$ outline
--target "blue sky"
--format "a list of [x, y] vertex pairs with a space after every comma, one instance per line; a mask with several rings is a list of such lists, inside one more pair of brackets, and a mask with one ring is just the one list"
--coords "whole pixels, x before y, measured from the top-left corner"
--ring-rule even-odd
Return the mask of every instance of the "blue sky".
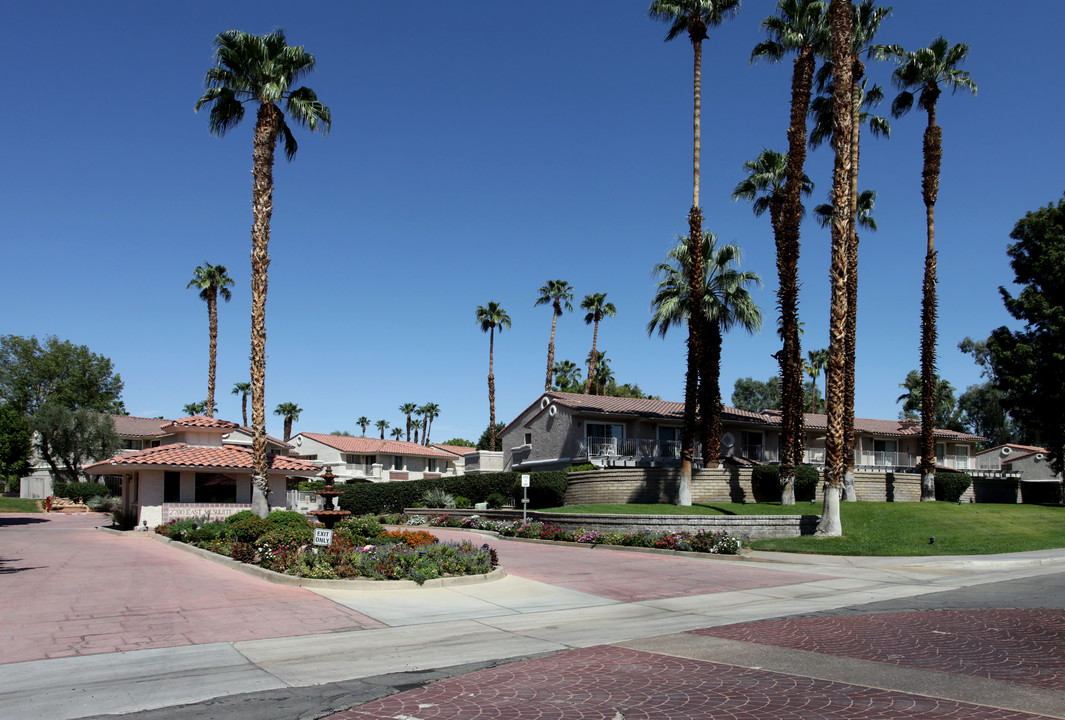
[[[248, 375], [251, 128], [254, 116], [221, 140], [208, 134], [206, 113], [193, 113], [217, 32], [233, 28], [260, 34], [278, 27], [317, 56], [319, 69], [306, 80], [332, 109], [334, 122], [327, 138], [298, 129], [299, 154], [276, 167], [269, 281], [267, 409], [291, 400], [304, 409], [296, 430], [357, 432], [356, 417], [402, 422], [399, 404], [435, 402], [442, 408], [432, 439], [476, 438], [487, 424], [487, 339], [474, 323], [474, 308], [495, 299], [511, 314], [513, 329], [496, 337], [497, 417], [506, 423], [542, 392], [551, 311], [532, 304], [546, 279], [568, 279], [578, 296], [605, 291], [619, 312], [600, 326], [599, 343], [618, 377], [671, 401], [682, 398], [683, 332], [662, 340], [645, 335], [654, 284], [649, 272], [685, 230], [691, 194], [691, 46], [686, 40], [663, 43], [666, 27], [646, 19], [646, 1], [598, 0], [576, 3], [421, 3], [409, 17], [389, 3], [186, 2], [44, 2], [4, 3], [7, 110], [0, 119], [0, 235], [5, 261], [1, 333], [64, 337], [111, 358], [125, 382], [125, 405], [132, 415], [173, 417], [206, 394], [207, 323], [205, 306], [185, 284], [204, 261], [227, 266], [236, 283], [232, 303], [220, 306], [219, 415], [239, 420], [239, 400], [228, 391]], [[914, 50], [940, 35], [972, 46], [968, 63], [980, 94], [943, 95], [938, 112], [945, 148], [937, 218], [941, 372], [958, 390], [979, 381], [977, 368], [955, 345], [1009, 322], [996, 289], [1013, 279], [1004, 251], [1017, 218], [1062, 196], [1065, 147], [1060, 141], [1062, 4], [898, 0], [878, 39]], [[730, 334], [724, 348], [722, 390], [727, 402], [737, 377], [774, 375], [776, 274], [769, 222], [729, 199], [745, 162], [765, 147], [785, 149], [791, 63], [749, 65], [761, 21], [776, 4], [747, 0], [736, 18], [713, 32], [704, 49], [702, 191], [706, 227], [744, 249], [743, 268], [761, 274], [766, 285], [755, 294], [768, 319], [761, 334]], [[900, 381], [918, 365], [920, 281], [926, 235], [920, 188], [922, 113], [894, 121], [892, 139], [864, 141], [860, 186], [877, 190], [878, 232], [862, 234], [856, 412], [863, 417], [896, 417]], [[807, 221], [800, 267], [804, 350], [827, 346], [829, 237]], [[559, 320], [556, 358], [582, 362], [591, 346], [591, 330], [576, 312]], [[812, 152], [807, 165], [821, 203], [831, 184], [828, 148]], [[886, 87], [891, 67], [870, 62], [867, 74]], [[268, 429], [280, 435], [281, 419], [270, 414]]]

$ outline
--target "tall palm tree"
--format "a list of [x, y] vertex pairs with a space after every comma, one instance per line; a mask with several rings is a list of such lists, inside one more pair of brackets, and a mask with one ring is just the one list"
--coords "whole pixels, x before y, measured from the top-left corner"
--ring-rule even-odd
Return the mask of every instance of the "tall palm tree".
[[810, 412], [815, 413], [821, 412], [822, 403], [818, 395], [817, 381], [826, 367], [828, 358], [828, 350], [824, 348], [821, 349], [808, 351], [808, 361], [806, 364], [807, 373], [811, 380], [811, 395]]
[[790, 496], [796, 466], [801, 463], [804, 444], [802, 360], [801, 344], [798, 333], [798, 263], [800, 251], [800, 223], [803, 215], [802, 194], [804, 188], [806, 145], [806, 116], [810, 100], [817, 55], [827, 43], [826, 4], [815, 0], [779, 0], [776, 14], [763, 20], [761, 27], [766, 31], [768, 39], [756, 45], [751, 54], [752, 63], [762, 58], [778, 63], [788, 53], [794, 52], [791, 88], [791, 101], [784, 185], [776, 235], [778, 274], [778, 303], [780, 311], [783, 346], [777, 358], [781, 366], [782, 392], [781, 481], [786, 495]]
[[[194, 106], [197, 111], [205, 105], [210, 106], [209, 130], [220, 137], [242, 121], [246, 103], [257, 104], [257, 116], [253, 139], [253, 210], [251, 265], [252, 312], [251, 333], [251, 361], [253, 450], [252, 509], [264, 518], [268, 513], [269, 484], [266, 445], [265, 393], [266, 333], [265, 315], [269, 259], [268, 248], [272, 210], [274, 147], [283, 140], [286, 157], [292, 161], [297, 151], [297, 143], [286, 121], [286, 116], [313, 131], [328, 132], [331, 122], [330, 109], [320, 102], [312, 89], [305, 87], [292, 89], [294, 84], [315, 68], [316, 59], [301, 46], [289, 46], [281, 29], [259, 37], [236, 30], [225, 31], [215, 38], [215, 66], [207, 71], [205, 79], [206, 91]], [[278, 104], [284, 101], [284, 111]]]
[[826, 482], [824, 488], [824, 506], [816, 534], [824, 536], [839, 536], [842, 532], [839, 510], [844, 484], [844, 427], [843, 378], [846, 365], [848, 233], [851, 211], [852, 119], [852, 93], [854, 62], [853, 31], [853, 4], [848, 0], [831, 0], [829, 12], [832, 58], [834, 66], [834, 122], [832, 140], [834, 155], [832, 198], [833, 213], [830, 276], [831, 291], [829, 333], [829, 350], [826, 387]]
[[[854, 485], [855, 434], [854, 430], [855, 398], [858, 267], [858, 242], [857, 225], [862, 223], [860, 205], [866, 193], [858, 193], [861, 126], [867, 123], [874, 136], [890, 137], [890, 125], [886, 119], [863, 109], [876, 107], [883, 99], [883, 91], [875, 84], [870, 86], [864, 77], [865, 67], [860, 58], [862, 54], [870, 54], [874, 39], [882, 22], [891, 12], [891, 7], [878, 7], [873, 0], [862, 0], [854, 9], [852, 32], [852, 70], [850, 147], [851, 151], [850, 180], [851, 209], [847, 230], [847, 312], [844, 379], [844, 437], [843, 442], [844, 470], [844, 494], [848, 501], [856, 500]], [[830, 57], [817, 73], [818, 91], [823, 93], [810, 104], [815, 124], [810, 135], [810, 146], [815, 147], [830, 136], [834, 122], [834, 88], [830, 82], [835, 68]]]
[[613, 371], [609, 366], [609, 360], [606, 356], [605, 352], [597, 351], [595, 360], [596, 368], [595, 375], [591, 387], [591, 394], [598, 395], [605, 395], [609, 394], [611, 384], [615, 382], [615, 377]]
[[291, 438], [291, 433], [293, 422], [298, 420], [302, 409], [296, 403], [286, 402], [278, 405], [273, 414], [284, 417], [284, 439], [287, 443]]
[[[401, 427], [397, 427], [392, 429], [390, 433], [394, 440], [401, 441], [404, 434], [404, 429]], [[383, 429], [382, 432], [382, 439], [384, 439], [383, 434]]]
[[251, 390], [251, 382], [236, 382], [232, 390], [232, 395], [241, 395], [242, 411], [242, 419], [244, 427], [248, 427], [248, 421], [247, 406], [248, 396]]
[[423, 440], [423, 445], [428, 446], [432, 422], [440, 413], [440, 407], [435, 403], [427, 403], [418, 408], [418, 414], [422, 415], [425, 429]]
[[490, 347], [488, 381], [490, 409], [490, 440], [489, 449], [494, 453], [496, 445], [497, 427], [495, 417], [495, 388], [494, 365], [494, 334], [497, 327], [502, 331], [511, 327], [511, 319], [505, 310], [496, 302], [491, 301], [485, 306], [478, 306], [475, 316], [475, 320], [479, 325], [482, 331], [490, 334]]
[[545, 392], [550, 391], [551, 387], [554, 364], [555, 337], [557, 318], [562, 315], [563, 310], [572, 312], [573, 288], [565, 280], [550, 280], [539, 289], [539, 296], [533, 306], [546, 305], [551, 305], [553, 312], [550, 338], [548, 347], [547, 366], [547, 373], [545, 383]]
[[233, 279], [228, 276], [226, 266], [205, 263], [195, 269], [193, 278], [188, 282], [187, 289], [194, 288], [200, 290], [199, 297], [207, 303], [209, 322], [209, 363], [207, 393], [205, 412], [207, 417], [213, 417], [216, 376], [218, 320], [217, 311], [217, 300], [220, 295], [225, 302], [231, 301], [231, 292], [228, 286], [234, 285]]
[[411, 422], [411, 426], [414, 431], [414, 438], [413, 442], [416, 444], [419, 444], [419, 432], [423, 425], [422, 421], [419, 419], [413, 419]]
[[[860, 238], [857, 232], [858, 227], [876, 231], [877, 225], [872, 213], [875, 205], [876, 191], [866, 190], [858, 194], [856, 202], [852, 207], [856, 214], [850, 225], [852, 229], [848, 244], [847, 315], [846, 365], [844, 383], [844, 493], [846, 501], [856, 501], [854, 482], [855, 433], [854, 428], [855, 402], [856, 335], [857, 325], [858, 249]], [[814, 210], [821, 227], [830, 227], [832, 219], [832, 205], [828, 203], [819, 205]]]
[[606, 302], [606, 293], [593, 293], [585, 296], [580, 305], [581, 309], [588, 311], [584, 319], [586, 325], [593, 325], [593, 338], [589, 358], [588, 373], [585, 381], [584, 392], [589, 394], [594, 377], [597, 357], [596, 351], [598, 330], [599, 324], [604, 317], [614, 317], [616, 313], [616, 308], [612, 303]]
[[892, 77], [893, 84], [901, 90], [892, 103], [892, 116], [899, 117], [911, 109], [915, 101], [927, 114], [927, 125], [924, 135], [924, 163], [922, 173], [922, 191], [926, 212], [927, 240], [923, 287], [921, 333], [922, 419], [921, 448], [922, 482], [921, 501], [935, 501], [934, 385], [935, 379], [937, 253], [934, 242], [935, 235], [934, 208], [937, 199], [942, 153], [942, 130], [936, 123], [936, 103], [945, 86], [953, 91], [966, 90], [975, 95], [978, 89], [968, 72], [959, 68], [969, 54], [969, 47], [962, 43], [952, 45], [941, 35], [926, 48], [908, 52], [896, 45], [873, 48], [876, 57], [892, 57], [898, 62]]
[[740, 0], [653, 0], [649, 7], [649, 18], [669, 23], [666, 41], [672, 41], [686, 32], [693, 47], [693, 199], [688, 218], [689, 231], [688, 240], [691, 264], [689, 317], [695, 319], [689, 325], [687, 364], [685, 383], [684, 416], [681, 444], [681, 477], [677, 504], [691, 506], [692, 463], [698, 422], [697, 413], [699, 372], [702, 353], [702, 328], [700, 324], [704, 263], [700, 256], [702, 245], [702, 215], [700, 205], [701, 117], [701, 86], [702, 42], [708, 38], [708, 29], [718, 26], [735, 15], [740, 5]]
[[202, 402], [197, 402], [189, 403], [183, 406], [184, 413], [189, 416], [195, 416], [202, 415], [205, 411], [206, 407], [206, 403], [201, 401]]
[[[801, 352], [802, 323], [798, 315], [798, 235], [786, 231], [785, 215], [788, 160], [787, 155], [764, 148], [755, 159], [744, 163], [747, 176], [736, 185], [732, 195], [733, 200], [745, 199], [752, 202], [754, 212], [758, 217], [768, 210], [775, 240], [778, 277], [777, 299], [780, 312], [778, 319], [778, 333], [783, 347], [775, 356], [780, 367], [782, 423], [779, 445], [782, 504], [794, 504], [795, 467], [801, 463], [805, 443], [803, 423], [804, 406]], [[800, 189], [802, 195], [810, 196], [814, 184], [804, 172]], [[806, 209], [800, 204], [800, 219]]]
[[554, 367], [555, 387], [562, 392], [575, 392], [577, 388], [581, 386], [581, 369], [576, 364], [569, 360], [564, 360], [555, 363]]
[[390, 423], [386, 420], [378, 420], [375, 424], [380, 431], [380, 439], [385, 440], [385, 430], [390, 427]]
[[410, 442], [412, 423], [411, 417], [417, 410], [417, 404], [410, 402], [402, 404], [399, 408], [399, 411], [405, 415], [406, 419], [406, 441]]
[[367, 427], [371, 424], [371, 420], [365, 416], [360, 416], [355, 423], [361, 427], [361, 436], [365, 438]]
[[[736, 326], [752, 333], [761, 328], [761, 313], [747, 287], [762, 285], [757, 273], [736, 270], [741, 256], [740, 247], [730, 244], [718, 245], [716, 236], [711, 231], [705, 231], [700, 255], [704, 261], [704, 283], [702, 318], [708, 331], [707, 346], [700, 372], [700, 440], [702, 444], [704, 462], [710, 467], [717, 467], [721, 433], [720, 359], [724, 333]], [[653, 274], [662, 278], [651, 306], [652, 317], [647, 326], [648, 335], [657, 333], [664, 338], [669, 328], [688, 323], [690, 309], [687, 265], [690, 261], [687, 243], [678, 237], [679, 242], [667, 255], [666, 261], [655, 266]]]

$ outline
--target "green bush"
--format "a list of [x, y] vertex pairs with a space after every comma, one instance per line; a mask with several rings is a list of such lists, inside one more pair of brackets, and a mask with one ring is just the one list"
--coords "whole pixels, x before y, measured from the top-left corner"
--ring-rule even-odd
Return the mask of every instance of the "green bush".
[[109, 513], [121, 508], [122, 503], [121, 498], [106, 496], [98, 496], [87, 499], [86, 504], [89, 510], [96, 512], [104, 512]]
[[54, 496], [75, 500], [80, 497], [85, 501], [87, 501], [94, 497], [109, 497], [111, 494], [106, 485], [89, 482], [73, 482], [71, 483], [56, 483], [53, 492]]
[[506, 498], [501, 493], [495, 492], [489, 495], [486, 500], [487, 504], [490, 509], [497, 509], [502, 507], [506, 502]]
[[[527, 490], [529, 500], [528, 509], [536, 509], [552, 507], [559, 507], [565, 505], [566, 491], [568, 484], [568, 478], [565, 472], [559, 471], [549, 471], [530, 474], [530, 486]], [[519, 478], [512, 487], [511, 496], [515, 498], [521, 498], [523, 491]]]
[[266, 519], [272, 526], [305, 527], [309, 527], [307, 518], [301, 513], [294, 511], [275, 510], [269, 513]]
[[[752, 489], [755, 502], [779, 502], [781, 498], [780, 471], [779, 465], [763, 465], [752, 468]], [[809, 501], [815, 498], [820, 476], [818, 470], [811, 466], [796, 466], [795, 495], [797, 501]]]
[[935, 479], [935, 497], [937, 501], [957, 502], [972, 484], [972, 477], [966, 473], [954, 472], [937, 472]]
[[299, 481], [297, 488], [299, 492], [317, 492], [325, 487], [325, 483], [322, 481]]
[[119, 530], [132, 530], [137, 524], [137, 510], [125, 510], [119, 509], [111, 512], [112, 525]]
[[594, 470], [598, 467], [590, 463], [583, 464], [570, 466], [564, 469], [564, 473], [580, 472]]
[[364, 544], [368, 541], [378, 537], [384, 530], [376, 515], [366, 515], [350, 518], [339, 523], [334, 528], [335, 534], [348, 539], [355, 544]]
[[456, 496], [454, 499], [454, 507], [458, 509], [468, 509], [472, 507], [472, 502], [467, 498], [463, 496]]
[[226, 520], [228, 527], [228, 536], [239, 543], [253, 543], [260, 537], [270, 531], [273, 526], [267, 521], [251, 513], [251, 517], [243, 517], [234, 521], [230, 518]]
[[422, 497], [422, 502], [426, 507], [433, 508], [453, 508], [456, 506], [454, 496], [442, 488], [438, 487], [434, 487], [426, 491]]
[[258, 515], [250, 510], [243, 510], [229, 516], [224, 521], [231, 524], [254, 518], [258, 518]]

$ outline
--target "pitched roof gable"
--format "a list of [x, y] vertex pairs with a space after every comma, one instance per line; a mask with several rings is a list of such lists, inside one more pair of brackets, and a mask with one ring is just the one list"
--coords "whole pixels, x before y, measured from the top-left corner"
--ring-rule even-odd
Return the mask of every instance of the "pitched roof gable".
[[[251, 471], [253, 456], [251, 449], [230, 445], [218, 447], [191, 446], [184, 443], [173, 443], [131, 453], [122, 454], [86, 467], [85, 471], [91, 474], [104, 474], [111, 468], [146, 466], [162, 466], [208, 468]], [[279, 455], [269, 455], [268, 466], [273, 471], [315, 475], [323, 469], [316, 464]]]

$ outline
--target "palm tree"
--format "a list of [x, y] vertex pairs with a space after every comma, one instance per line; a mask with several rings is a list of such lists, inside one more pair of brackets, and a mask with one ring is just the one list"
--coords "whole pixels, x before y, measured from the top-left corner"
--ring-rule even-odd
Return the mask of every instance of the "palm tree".
[[411, 422], [411, 428], [414, 429], [414, 438], [413, 443], [418, 444], [419, 442], [419, 432], [422, 427], [423, 423], [420, 419], [413, 419]]
[[212, 265], [206, 262], [201, 266], [197, 267], [186, 289], [193, 288], [200, 290], [199, 297], [207, 303], [209, 322], [209, 360], [207, 394], [205, 411], [207, 417], [213, 417], [216, 377], [218, 320], [217, 311], [217, 299], [220, 295], [225, 302], [231, 301], [231, 292], [227, 286], [234, 285], [234, 281], [228, 276], [226, 267], [221, 265]]
[[595, 375], [591, 387], [592, 394], [597, 395], [605, 395], [609, 394], [611, 386], [615, 381], [615, 377], [613, 372], [609, 365], [609, 360], [604, 352], [596, 351], [595, 363], [596, 367]]
[[386, 420], [378, 420], [375, 424], [380, 431], [380, 439], [385, 440], [385, 430], [390, 427], [390, 423]]
[[937, 198], [942, 154], [942, 130], [936, 123], [937, 100], [944, 86], [956, 92], [960, 89], [976, 94], [977, 87], [967, 71], [959, 69], [969, 53], [969, 47], [962, 43], [952, 45], [941, 35], [927, 48], [906, 52], [899, 46], [879, 46], [872, 51], [878, 57], [894, 57], [898, 64], [892, 76], [892, 83], [901, 90], [892, 103], [892, 115], [897, 118], [909, 111], [915, 102], [927, 113], [927, 125], [924, 135], [924, 163], [922, 173], [922, 190], [926, 211], [927, 241], [923, 287], [921, 334], [922, 420], [921, 448], [922, 482], [921, 501], [935, 501], [934, 387], [936, 344], [936, 312], [937, 254], [934, 243], [935, 232], [934, 207]]
[[826, 367], [828, 358], [828, 350], [823, 348], [821, 349], [808, 351], [808, 361], [806, 365], [807, 373], [811, 380], [811, 395], [810, 412], [815, 413], [821, 413], [822, 403], [818, 395], [817, 380]]
[[[799, 247], [797, 234], [787, 235], [785, 220], [788, 156], [769, 149], [764, 149], [755, 159], [744, 163], [747, 176], [736, 185], [732, 195], [733, 200], [745, 199], [752, 202], [755, 215], [760, 216], [768, 210], [775, 240], [778, 277], [777, 301], [780, 312], [778, 319], [778, 333], [783, 347], [775, 356], [780, 367], [782, 422], [780, 442], [780, 479], [783, 504], [794, 504], [795, 467], [801, 463], [805, 443], [803, 423], [804, 398], [803, 393], [801, 350], [802, 323], [798, 315], [798, 267]], [[801, 194], [808, 196], [812, 193], [813, 183], [805, 173], [802, 178]], [[800, 219], [806, 209], [800, 204]]]
[[[253, 211], [251, 268], [252, 312], [251, 335], [251, 366], [253, 440], [252, 509], [264, 519], [269, 511], [268, 457], [266, 450], [265, 388], [266, 336], [265, 316], [269, 258], [268, 248], [272, 211], [274, 148], [283, 140], [286, 157], [292, 161], [297, 151], [297, 143], [286, 121], [286, 114], [298, 124], [307, 126], [311, 131], [327, 133], [331, 123], [330, 109], [319, 101], [314, 91], [307, 87], [291, 88], [297, 81], [315, 68], [315, 57], [300, 46], [287, 46], [283, 31], [279, 29], [261, 37], [235, 30], [225, 31], [214, 38], [216, 66], [209, 69], [205, 76], [206, 91], [194, 106], [197, 111], [205, 105], [210, 106], [209, 130], [220, 137], [242, 121], [245, 103], [257, 103], [257, 116], [253, 139]], [[284, 100], [284, 111], [278, 104]]]
[[[872, 212], [875, 205], [876, 191], [866, 190], [858, 194], [857, 201], [852, 208], [856, 214], [851, 226], [853, 230], [848, 247], [847, 306], [848, 313], [847, 318], [846, 363], [844, 383], [844, 492], [846, 501], [855, 501], [854, 477], [855, 436], [854, 429], [855, 399], [856, 335], [857, 324], [858, 248], [860, 238], [857, 232], [859, 226], [874, 231], [878, 230]], [[818, 205], [814, 212], [821, 227], [829, 227], [832, 220], [832, 205], [829, 203]]]
[[[704, 461], [710, 467], [717, 467], [721, 433], [720, 358], [724, 332], [738, 326], [752, 334], [761, 327], [761, 312], [750, 295], [748, 286], [761, 284], [760, 278], [753, 272], [741, 272], [736, 269], [741, 257], [740, 247], [729, 244], [718, 246], [716, 237], [711, 231], [705, 231], [700, 255], [705, 263], [703, 275], [705, 281], [701, 318], [709, 332], [707, 346], [700, 372], [700, 433]], [[666, 261], [655, 266], [653, 274], [662, 277], [651, 306], [652, 317], [647, 328], [649, 336], [657, 331], [664, 338], [669, 328], [689, 323], [690, 291], [687, 282], [690, 258], [687, 243], [678, 237], [678, 245], [669, 251]]]
[[553, 310], [551, 332], [548, 348], [547, 365], [547, 373], [545, 383], [545, 392], [550, 391], [554, 364], [554, 346], [557, 318], [562, 315], [564, 309], [571, 312], [573, 308], [571, 302], [573, 298], [573, 289], [568, 282], [561, 280], [550, 280], [539, 289], [539, 296], [533, 306], [550, 305]]
[[427, 403], [418, 409], [418, 414], [422, 415], [425, 429], [423, 437], [423, 444], [428, 447], [432, 421], [439, 416], [440, 410], [439, 406], [435, 403]]
[[417, 404], [410, 402], [402, 404], [399, 408], [399, 411], [405, 415], [406, 419], [406, 441], [410, 443], [411, 427], [411, 415], [417, 411]]
[[689, 286], [693, 289], [690, 295], [690, 317], [696, 319], [689, 326], [681, 457], [681, 480], [678, 503], [687, 506], [691, 504], [690, 496], [695, 437], [697, 429], [697, 412], [699, 371], [702, 353], [702, 330], [699, 319], [704, 280], [701, 276], [705, 264], [700, 256], [702, 244], [702, 215], [700, 205], [701, 107], [701, 83], [702, 41], [708, 38], [708, 29], [719, 25], [736, 14], [741, 0], [653, 0], [649, 8], [649, 18], [669, 23], [666, 41], [671, 41], [686, 32], [693, 47], [693, 199], [688, 218], [689, 232], [688, 236], [689, 254], [692, 259]]
[[555, 379], [555, 385], [560, 392], [575, 392], [575, 388], [581, 387], [581, 370], [576, 364], [569, 360], [565, 360], [555, 363], [553, 371]]
[[585, 381], [584, 392], [589, 393], [595, 373], [597, 337], [599, 324], [604, 317], [616, 317], [616, 308], [612, 303], [606, 302], [606, 293], [593, 293], [585, 296], [580, 305], [581, 309], [588, 311], [584, 319], [586, 325], [593, 325], [593, 340], [589, 357], [588, 374]]
[[495, 390], [494, 365], [494, 332], [497, 327], [502, 331], [511, 327], [511, 319], [504, 309], [496, 302], [491, 301], [485, 306], [478, 306], [475, 316], [475, 320], [480, 326], [482, 332], [490, 333], [490, 347], [488, 381], [490, 409], [490, 451], [495, 452], [497, 429], [495, 417]]
[[288, 442], [291, 438], [292, 425], [294, 421], [298, 421], [302, 409], [296, 403], [286, 402], [278, 405], [273, 414], [284, 417], [284, 441]]
[[816, 532], [820, 536], [839, 536], [842, 532], [839, 509], [844, 483], [844, 426], [843, 379], [846, 360], [848, 241], [848, 232], [851, 212], [852, 126], [852, 93], [854, 62], [853, 33], [853, 4], [848, 0], [832, 0], [829, 11], [832, 56], [834, 67], [834, 124], [832, 138], [834, 157], [832, 200], [833, 209], [830, 278], [831, 289], [829, 335], [829, 350], [826, 387], [826, 461], [823, 511]]
[[[396, 427], [391, 430], [391, 435], [396, 441], [401, 441], [403, 437], [404, 431], [403, 427]], [[382, 430], [382, 439], [384, 439], [383, 434]]]
[[247, 406], [248, 396], [251, 390], [251, 382], [236, 382], [232, 390], [232, 395], [241, 395], [242, 407], [242, 418], [244, 427], [248, 427], [248, 421]]
[[205, 402], [192, 402], [194, 403], [189, 403], [183, 406], [184, 413], [189, 416], [196, 416], [201, 415], [205, 412], [206, 404]]
[[371, 420], [365, 416], [360, 416], [355, 423], [361, 427], [362, 437], [365, 437], [367, 427], [371, 424]]

